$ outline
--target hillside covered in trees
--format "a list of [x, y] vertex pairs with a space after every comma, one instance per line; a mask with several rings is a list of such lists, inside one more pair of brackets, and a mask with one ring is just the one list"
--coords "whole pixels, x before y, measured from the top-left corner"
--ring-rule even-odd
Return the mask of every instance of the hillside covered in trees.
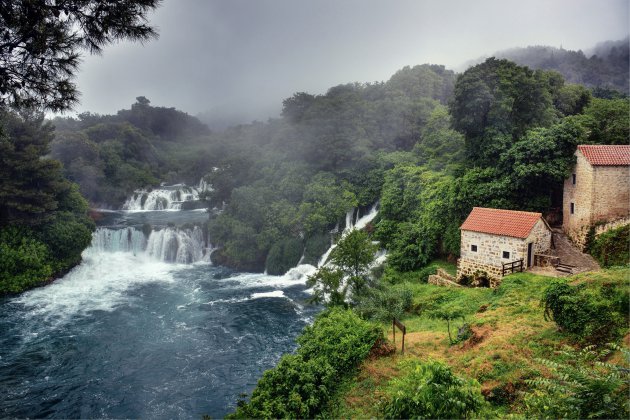
[[214, 134], [193, 117], [175, 109], [150, 106], [149, 100], [140, 96], [130, 109], [113, 116], [82, 114], [77, 118], [56, 119], [57, 133], [51, 155], [63, 161], [65, 174], [80, 185], [82, 193], [94, 204], [118, 209], [134, 188], [157, 186], [160, 182], [196, 182], [202, 175], [214, 188], [206, 197], [209, 206], [224, 210], [209, 222], [210, 238], [219, 248], [213, 255], [213, 262], [243, 270], [281, 274], [301, 261], [314, 264], [330, 244], [330, 230], [342, 228], [346, 212], [353, 207], [366, 208], [379, 201], [381, 212], [370, 229], [389, 254], [389, 264], [400, 270], [418, 270], [436, 256], [457, 256], [459, 248], [459, 226], [474, 205], [540, 211], [553, 218], [561, 202], [562, 181], [570, 169], [577, 143], [626, 144], [628, 136], [628, 99], [598, 99], [586, 86], [567, 83], [558, 72], [529, 69], [506, 60], [489, 59], [459, 75], [438, 65], [406, 66], [384, 83], [337, 85], [321, 96], [300, 92], [283, 101], [282, 118], [237, 126]]
[[627, 96], [630, 92], [629, 70], [630, 66], [630, 39], [626, 39], [617, 41], [608, 41], [598, 44], [593, 49], [575, 51], [549, 46], [529, 46], [525, 48], [517, 48], [496, 52], [494, 57], [507, 59], [520, 65], [527, 66], [533, 69], [552, 70], [561, 73], [567, 82], [581, 84], [593, 89], [596, 96], [603, 97], [611, 97], [620, 93]]

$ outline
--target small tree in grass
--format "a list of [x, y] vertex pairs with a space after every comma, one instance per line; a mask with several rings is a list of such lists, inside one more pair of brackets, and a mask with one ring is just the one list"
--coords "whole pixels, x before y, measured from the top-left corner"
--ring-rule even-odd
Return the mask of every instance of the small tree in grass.
[[457, 319], [461, 319], [464, 324], [464, 320], [465, 322], [464, 314], [462, 310], [458, 308], [446, 306], [444, 306], [429, 312], [429, 318], [443, 320], [447, 322], [447, 327], [449, 339], [449, 344], [455, 344], [458, 340], [453, 340], [450, 327], [452, 322]]

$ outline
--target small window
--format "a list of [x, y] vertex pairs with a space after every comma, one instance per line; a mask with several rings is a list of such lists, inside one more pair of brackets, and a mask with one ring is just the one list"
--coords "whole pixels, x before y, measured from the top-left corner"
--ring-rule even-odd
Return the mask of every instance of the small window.
[[574, 214], [575, 210], [575, 207], [574, 203], [570, 203], [570, 214]]
[[477, 252], [477, 245], [471, 245], [471, 251], [473, 252]]
[[507, 259], [511, 258], [510, 257], [510, 252], [506, 251], [503, 251], [502, 254], [502, 258]]
[[572, 184], [575, 185], [576, 183], [576, 174], [572, 174]]

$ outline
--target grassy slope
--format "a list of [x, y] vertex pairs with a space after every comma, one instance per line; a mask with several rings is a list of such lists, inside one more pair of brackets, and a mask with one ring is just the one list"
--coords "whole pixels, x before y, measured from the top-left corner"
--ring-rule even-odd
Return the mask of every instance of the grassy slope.
[[[405, 342], [405, 355], [400, 355], [400, 336], [397, 332], [397, 352], [394, 356], [365, 361], [353, 382], [345, 384], [344, 392], [331, 412], [336, 417], [368, 418], [378, 416], [378, 404], [385, 392], [389, 380], [404, 373], [399, 366], [400, 361], [410, 358], [426, 359], [431, 358], [445, 362], [452, 367], [456, 374], [477, 379], [481, 384], [485, 396], [492, 403], [497, 415], [520, 411], [520, 391], [527, 390], [524, 380], [545, 374], [545, 368], [536, 358], [554, 359], [554, 351], [564, 344], [571, 343], [569, 337], [559, 332], [553, 322], [544, 320], [540, 299], [544, 289], [552, 278], [528, 273], [520, 273], [506, 277], [498, 289], [445, 288], [426, 284], [408, 283], [414, 290], [415, 313], [403, 319], [408, 331]], [[466, 342], [450, 346], [445, 321], [429, 319], [425, 310], [436, 305], [453, 304], [466, 310], [466, 319], [474, 332], [473, 337]], [[575, 276], [575, 281], [604, 282], [628, 282], [630, 278], [630, 269], [614, 269]], [[391, 326], [384, 326], [390, 339], [392, 335]]]

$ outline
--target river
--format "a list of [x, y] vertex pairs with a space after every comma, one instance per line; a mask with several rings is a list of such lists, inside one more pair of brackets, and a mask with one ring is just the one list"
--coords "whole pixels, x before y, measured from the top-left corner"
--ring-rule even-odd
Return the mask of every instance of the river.
[[[208, 219], [204, 211], [183, 211], [157, 212], [112, 212], [99, 222], [100, 227], [94, 235], [93, 246], [84, 251], [82, 263], [62, 278], [45, 287], [32, 290], [19, 296], [0, 300], [0, 417], [63, 418], [199, 418], [205, 414], [217, 419], [232, 411], [240, 393], [250, 393], [263, 371], [274, 366], [282, 355], [295, 349], [295, 338], [320, 309], [305, 303], [308, 296], [304, 274], [313, 267], [296, 268], [285, 276], [239, 273], [212, 265], [207, 257], [211, 246], [198, 228], [175, 228], [178, 222], [194, 223]], [[152, 226], [153, 232], [142, 234], [141, 226]]]

